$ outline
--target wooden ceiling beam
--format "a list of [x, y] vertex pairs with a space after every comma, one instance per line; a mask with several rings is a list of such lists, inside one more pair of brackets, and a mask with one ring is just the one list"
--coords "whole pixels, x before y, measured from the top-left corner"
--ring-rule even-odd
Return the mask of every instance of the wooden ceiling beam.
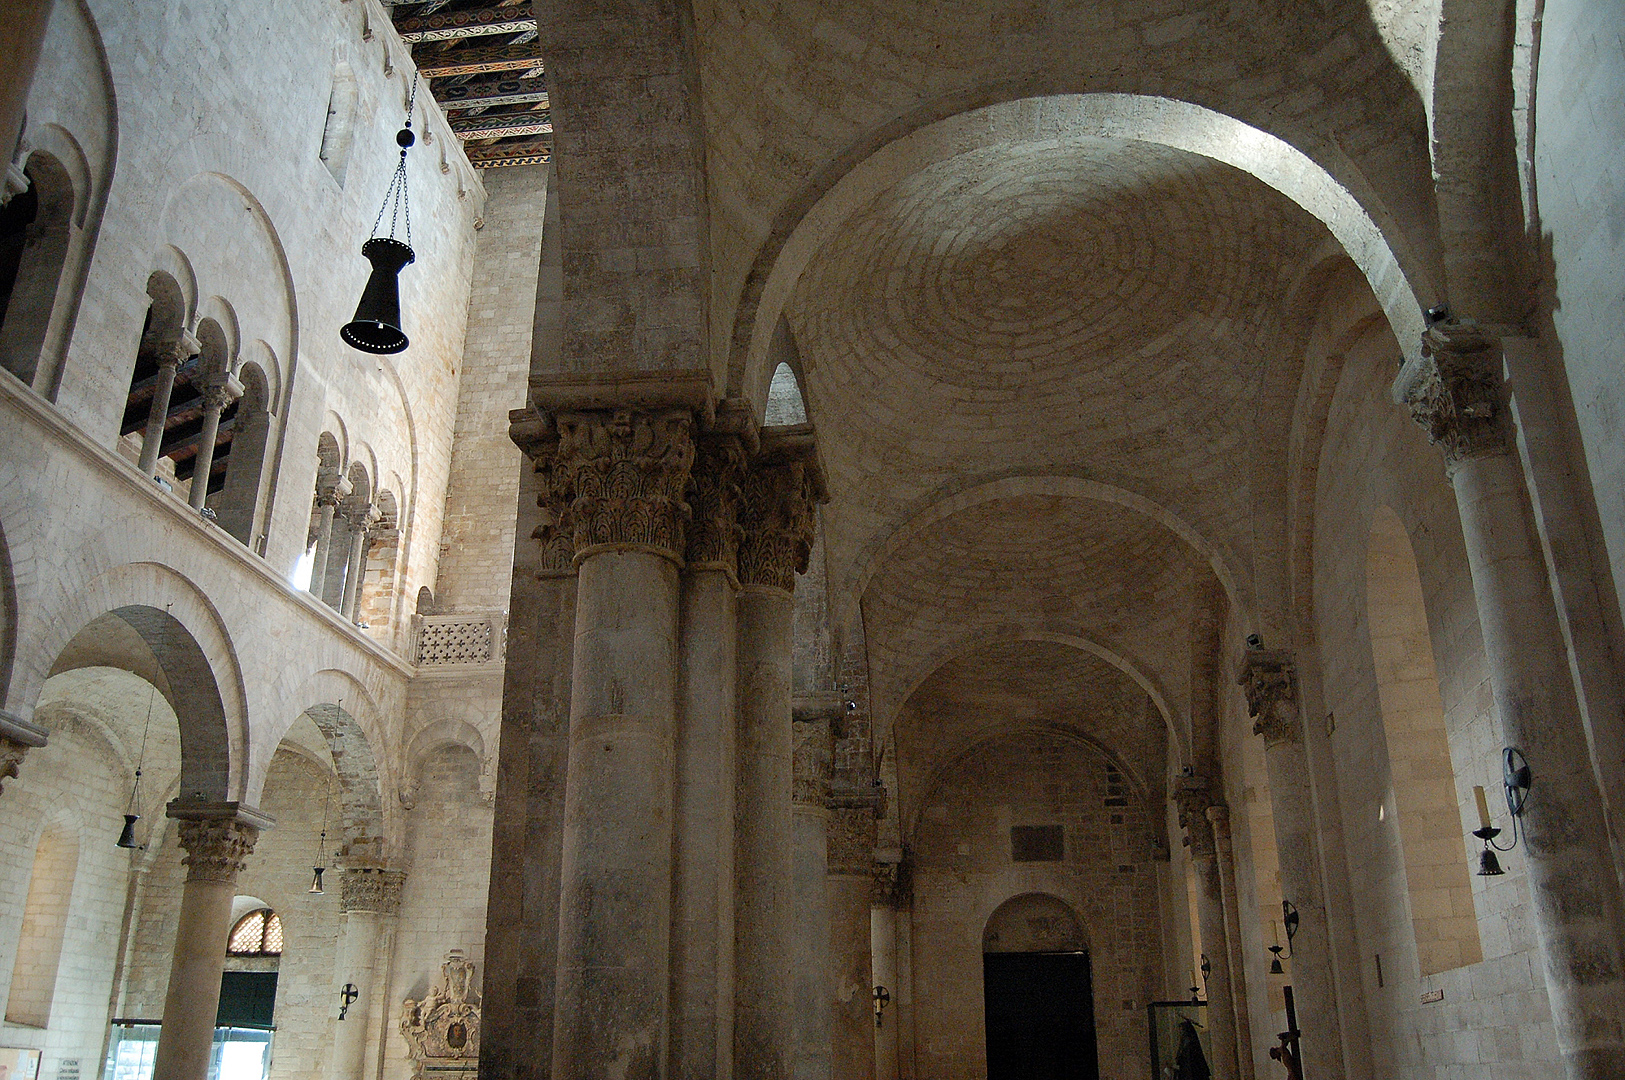
[[402, 39], [410, 44], [504, 34], [515, 34], [537, 30], [535, 18], [515, 8], [484, 8], [480, 9], [422, 14], [399, 18], [394, 24]]
[[541, 66], [541, 58], [534, 42], [521, 45], [508, 45], [455, 48], [441, 54], [420, 57], [413, 54], [420, 74], [431, 79], [460, 75], [510, 71], [526, 71]]

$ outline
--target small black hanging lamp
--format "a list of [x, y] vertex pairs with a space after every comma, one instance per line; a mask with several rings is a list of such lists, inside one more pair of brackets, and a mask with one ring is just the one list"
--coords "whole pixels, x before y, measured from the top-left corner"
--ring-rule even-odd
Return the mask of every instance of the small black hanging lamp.
[[322, 828], [319, 837], [312, 882], [308, 892], [312, 895], [320, 895], [324, 894], [323, 876], [325, 871], [325, 844], [327, 823], [331, 792], [331, 783], [328, 781], [324, 804]]
[[134, 774], [134, 782], [127, 811], [124, 815], [124, 824], [116, 843], [117, 847], [125, 849], [135, 849], [140, 846], [135, 837], [135, 824], [139, 819], [140, 781], [144, 764], [144, 757], [156, 693], [156, 685], [151, 685], [148, 706], [143, 731], [143, 736], [137, 764]]
[[[409, 341], [401, 326], [398, 274], [403, 267], [414, 261], [415, 255], [411, 246], [409, 201], [407, 185], [407, 151], [417, 141], [412, 128], [412, 114], [418, 82], [415, 74], [404, 126], [397, 132], [396, 141], [400, 148], [400, 157], [369, 239], [360, 249], [373, 267], [352, 321], [341, 328], [341, 338], [352, 347], [372, 354], [396, 354], [407, 348]], [[385, 211], [390, 211], [391, 221], [388, 236], [380, 236], [379, 231]], [[401, 228], [405, 240], [396, 238], [397, 226]]]

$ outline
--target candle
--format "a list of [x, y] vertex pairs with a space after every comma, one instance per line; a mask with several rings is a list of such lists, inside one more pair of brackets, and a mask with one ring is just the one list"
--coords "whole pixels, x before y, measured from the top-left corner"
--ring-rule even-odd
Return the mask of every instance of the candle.
[[1474, 791], [1480, 822], [1480, 827], [1486, 829], [1491, 827], [1491, 820], [1486, 797], [1485, 790], [1482, 786], [1475, 786]]

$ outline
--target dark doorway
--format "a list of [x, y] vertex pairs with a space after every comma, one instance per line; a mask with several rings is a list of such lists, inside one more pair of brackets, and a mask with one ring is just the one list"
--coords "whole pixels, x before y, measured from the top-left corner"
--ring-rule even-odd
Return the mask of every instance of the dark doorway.
[[1087, 952], [1066, 953], [984, 953], [985, 1008], [989, 1080], [1099, 1080], [1090, 964]]

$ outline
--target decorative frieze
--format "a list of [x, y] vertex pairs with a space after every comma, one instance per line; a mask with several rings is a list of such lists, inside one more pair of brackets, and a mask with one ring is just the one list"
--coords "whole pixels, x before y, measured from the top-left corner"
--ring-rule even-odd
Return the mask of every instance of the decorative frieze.
[[1500, 339], [1470, 320], [1447, 320], [1435, 324], [1423, 334], [1420, 366], [1404, 389], [1404, 400], [1413, 418], [1427, 431], [1430, 441], [1443, 449], [1448, 470], [1469, 459], [1506, 453], [1509, 448], [1503, 421]]
[[1242, 687], [1248, 704], [1249, 714], [1254, 720], [1253, 733], [1264, 737], [1266, 746], [1271, 747], [1285, 743], [1301, 743], [1303, 737], [1295, 664], [1289, 651], [1249, 647], [1244, 656], [1238, 683]]
[[575, 562], [599, 550], [647, 551], [681, 562], [689, 509], [684, 497], [695, 457], [694, 421], [688, 409], [633, 410], [620, 409], [612, 411], [560, 412], [553, 418], [558, 432], [557, 460], [553, 482], [569, 504], [572, 519]]
[[796, 575], [806, 571], [814, 538], [816, 505], [826, 499], [822, 477], [813, 455], [812, 444], [796, 442], [767, 447], [762, 457], [751, 463], [744, 476], [739, 516], [742, 531], [738, 556], [740, 581], [746, 585], [765, 585], [793, 592]]
[[341, 878], [341, 909], [346, 912], [368, 912], [387, 917], [397, 916], [406, 876], [404, 872], [367, 867], [346, 869]]
[[189, 853], [181, 860], [188, 868], [187, 881], [233, 885], [257, 842], [258, 829], [240, 820], [226, 817], [181, 818], [177, 826], [180, 845]]

